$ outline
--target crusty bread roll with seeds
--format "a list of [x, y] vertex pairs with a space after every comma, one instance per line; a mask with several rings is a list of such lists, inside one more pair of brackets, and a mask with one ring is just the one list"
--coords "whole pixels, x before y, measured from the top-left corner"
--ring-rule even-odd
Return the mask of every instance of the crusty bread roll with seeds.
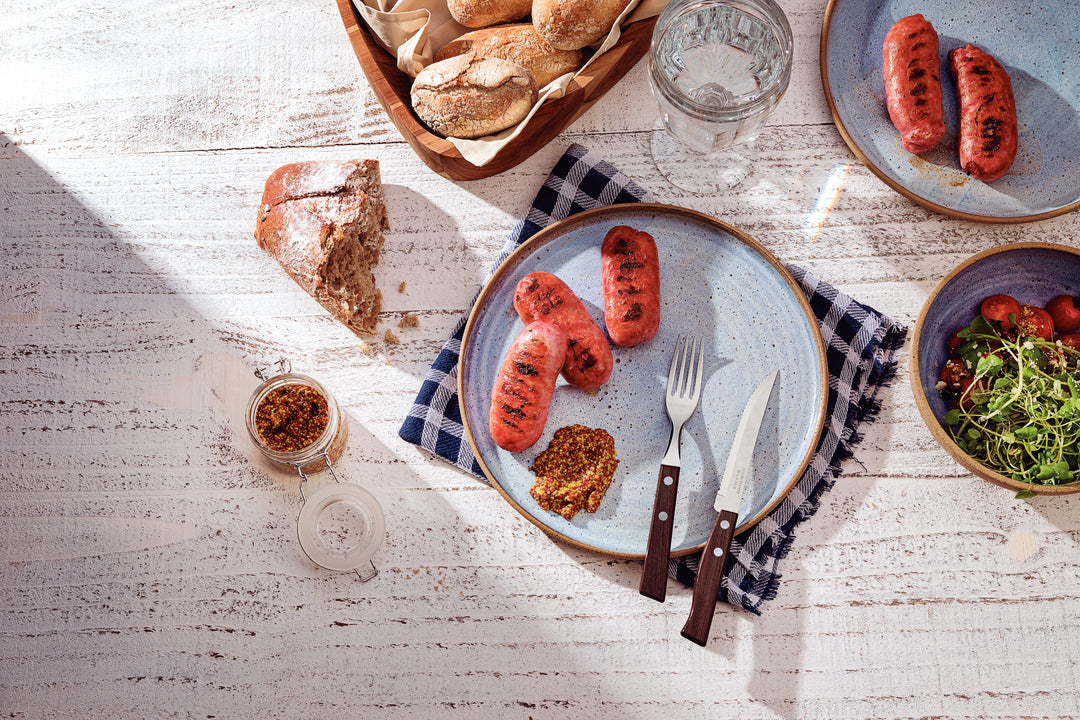
[[521, 66], [506, 60], [467, 53], [430, 64], [415, 77], [411, 90], [411, 99], [414, 111], [431, 130], [446, 137], [473, 138], [489, 135], [512, 126], [523, 120], [538, 99], [538, 86], [532, 75]]
[[533, 75], [539, 88], [545, 87], [548, 83], [565, 74], [576, 70], [581, 65], [582, 57], [580, 50], [558, 50], [547, 44], [531, 23], [513, 23], [483, 29], [464, 34], [446, 44], [435, 53], [434, 60], [438, 61], [471, 52], [478, 56], [499, 58], [513, 62], [523, 67]]

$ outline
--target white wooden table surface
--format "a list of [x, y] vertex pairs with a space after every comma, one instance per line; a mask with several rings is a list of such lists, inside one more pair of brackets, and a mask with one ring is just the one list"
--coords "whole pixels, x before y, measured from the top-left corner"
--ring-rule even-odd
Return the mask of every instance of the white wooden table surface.
[[[654, 191], [659, 200], [709, 212], [745, 230], [776, 254], [909, 325], [936, 282], [961, 259], [992, 246], [1031, 238], [1080, 245], [1080, 214], [1030, 224], [995, 227], [936, 216], [894, 193], [853, 158], [831, 121], [819, 80], [818, 45], [825, 0], [784, 0], [797, 43], [792, 86], [762, 139], [766, 155], [748, 185], [714, 198], [681, 194], [659, 177], [647, 153], [653, 111], [642, 63], [563, 135], [511, 172], [478, 182], [451, 182], [430, 171], [403, 142], [368, 89], [333, 2], [224, 0], [43, 3], [5, 0], [0, 11], [0, 716], [21, 718], [292, 717], [317, 718], [989, 718], [1080, 717], [1080, 498], [1021, 500], [962, 471], [933, 440], [916, 414], [905, 365], [823, 509], [799, 527], [778, 594], [758, 617], [721, 606], [706, 650], [679, 637], [691, 591], [672, 582], [664, 605], [638, 595], [639, 562], [608, 559], [556, 543], [515, 512], [493, 489], [397, 438], [398, 428], [443, 340], [467, 307], [493, 255], [569, 142], [584, 143]], [[380, 159], [392, 225], [377, 273], [386, 308], [380, 328], [394, 328], [400, 344], [373, 343], [370, 351], [299, 289], [252, 240], [255, 212], [266, 175], [287, 161], [358, 157]], [[346, 408], [351, 435], [341, 471], [373, 492], [385, 507], [388, 530], [371, 583], [311, 565], [296, 543], [297, 483], [264, 467], [249, 444], [241, 418], [258, 366], [281, 356], [326, 383]], [[819, 204], [829, 174], [843, 179], [834, 205]], [[404, 313], [418, 314], [419, 328], [397, 329]]]

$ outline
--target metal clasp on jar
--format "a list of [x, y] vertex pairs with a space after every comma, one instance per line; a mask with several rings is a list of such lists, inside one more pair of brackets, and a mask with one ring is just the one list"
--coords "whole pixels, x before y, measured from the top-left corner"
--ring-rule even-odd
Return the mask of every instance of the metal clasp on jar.
[[[379, 572], [371, 557], [381, 543], [385, 530], [383, 513], [377, 501], [371, 494], [355, 485], [344, 483], [339, 479], [328, 456], [324, 454], [323, 459], [336, 484], [326, 486], [315, 492], [309, 501], [304, 489], [309, 477], [297, 467], [301, 480], [299, 491], [304, 502], [297, 523], [298, 537], [302, 548], [311, 560], [322, 567], [343, 570], [352, 569], [361, 582], [367, 582], [377, 576]], [[369, 539], [366, 544], [353, 546], [353, 552], [346, 552], [342, 558], [343, 564], [349, 564], [349, 556], [365, 555], [370, 568], [362, 573], [358, 567], [338, 567], [337, 557], [331, 558], [325, 545], [319, 538], [321, 521], [327, 514], [327, 510], [341, 503], [347, 505], [362, 526], [360, 535]]]

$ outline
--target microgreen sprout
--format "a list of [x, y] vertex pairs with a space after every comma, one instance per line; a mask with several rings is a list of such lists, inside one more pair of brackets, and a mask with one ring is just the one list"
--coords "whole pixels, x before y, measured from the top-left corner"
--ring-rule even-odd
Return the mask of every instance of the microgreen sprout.
[[1016, 497], [1031, 497], [1033, 485], [1068, 485], [1080, 482], [1080, 352], [1059, 342], [1032, 336], [1015, 336], [1001, 331], [979, 314], [969, 326], [956, 334], [963, 341], [956, 351], [972, 374], [972, 379], [960, 393], [951, 393], [956, 405], [943, 417], [950, 435], [960, 448], [978, 462], [1014, 480], [1028, 484]]

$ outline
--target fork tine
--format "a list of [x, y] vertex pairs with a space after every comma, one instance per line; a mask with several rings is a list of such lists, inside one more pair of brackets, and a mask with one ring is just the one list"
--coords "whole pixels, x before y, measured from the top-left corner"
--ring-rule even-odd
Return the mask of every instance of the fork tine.
[[682, 337], [678, 337], [675, 349], [673, 352], [667, 380], [666, 393], [669, 395], [674, 395], [674, 390], [677, 383], [677, 371], [680, 346], [682, 342]]
[[693, 338], [689, 337], [683, 342], [683, 356], [679, 357], [678, 384], [678, 397], [685, 397], [690, 390], [690, 365], [693, 361], [693, 352], [694, 342]]
[[696, 400], [700, 396], [702, 384], [704, 357], [703, 339], [699, 338], [697, 342], [696, 371], [696, 379], [692, 398]]
[[692, 341], [691, 337], [684, 337], [679, 355], [679, 364], [677, 372], [676, 396], [681, 398], [685, 393], [687, 385], [686, 381], [687, 353]]
[[679, 361], [675, 373], [674, 389], [670, 391], [673, 396], [682, 399], [692, 399], [699, 394], [701, 381], [703, 360], [703, 349], [701, 340], [693, 337], [682, 338], [681, 347], [677, 347], [676, 354]]
[[668, 375], [666, 392], [669, 397], [687, 400], [696, 400], [700, 395], [703, 375], [704, 353], [703, 339], [689, 336], [679, 336], [672, 357]]
[[686, 384], [684, 396], [688, 399], [693, 397], [695, 389], [693, 382], [695, 374], [694, 371], [694, 366], [698, 342], [696, 338], [691, 338], [690, 343], [689, 353], [686, 359], [686, 365], [685, 369], [686, 379]]

